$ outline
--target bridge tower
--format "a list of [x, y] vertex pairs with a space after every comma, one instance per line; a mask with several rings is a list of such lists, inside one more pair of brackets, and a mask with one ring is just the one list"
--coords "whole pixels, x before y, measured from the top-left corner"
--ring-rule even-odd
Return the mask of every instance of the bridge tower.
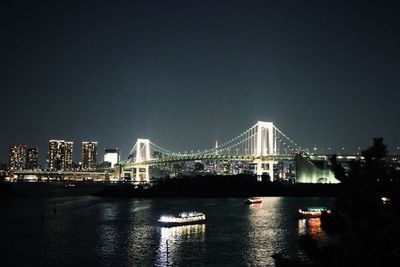
[[149, 170], [149, 165], [144, 162], [151, 160], [150, 139], [137, 139], [135, 144], [130, 153], [130, 157], [134, 159], [131, 166], [134, 167], [128, 171], [129, 175], [132, 179], [134, 183], [145, 183], [149, 182], [150, 177]]
[[135, 163], [139, 163], [150, 160], [151, 159], [150, 150], [150, 143], [149, 139], [137, 139], [137, 141], [134, 147], [133, 151], [135, 154]]
[[256, 159], [252, 162], [256, 164], [257, 168], [256, 169], [256, 173], [259, 180], [264, 173], [268, 173], [271, 181], [272, 181], [274, 176], [273, 169], [274, 164], [278, 162], [270, 159], [265, 160], [263, 157], [277, 154], [277, 145], [276, 130], [272, 122], [266, 122], [258, 121], [256, 125], [256, 148], [254, 152]]
[[276, 132], [274, 126], [272, 122], [265, 122], [259, 121], [257, 122], [256, 131], [257, 131], [256, 136], [256, 144], [255, 155], [258, 156], [276, 155], [277, 151]]

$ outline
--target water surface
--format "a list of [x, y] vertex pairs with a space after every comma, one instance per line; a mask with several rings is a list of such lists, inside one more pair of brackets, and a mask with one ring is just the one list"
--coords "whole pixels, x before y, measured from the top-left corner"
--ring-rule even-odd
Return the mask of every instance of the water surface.
[[[332, 198], [265, 197], [262, 204], [244, 205], [244, 198], [191, 198], [165, 199], [161, 198], [147, 199], [114, 199], [94, 197], [86, 194], [98, 186], [78, 186], [74, 188], [65, 188], [63, 184], [24, 184], [17, 189], [29, 194], [24, 198], [3, 200], [0, 205], [2, 212], [0, 240], [0, 257], [5, 265], [24, 266], [72, 266], [76, 265], [97, 266], [274, 266], [274, 261], [271, 256], [277, 252], [282, 252], [295, 256], [303, 256], [297, 245], [298, 236], [309, 232], [318, 238], [325, 238], [319, 219], [297, 220], [297, 208], [317, 205], [332, 206]], [[157, 219], [164, 214], [176, 214], [182, 211], [200, 211], [206, 214], [207, 220], [206, 224], [167, 228], [158, 226]]]

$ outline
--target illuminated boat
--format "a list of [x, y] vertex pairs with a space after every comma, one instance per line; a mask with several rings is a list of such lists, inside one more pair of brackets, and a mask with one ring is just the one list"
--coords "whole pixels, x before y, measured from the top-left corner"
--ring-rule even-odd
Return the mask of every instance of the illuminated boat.
[[323, 213], [324, 214], [331, 214], [331, 210], [325, 207], [308, 207], [310, 208], [300, 209], [298, 211], [300, 219], [301, 218], [314, 218], [321, 217]]
[[204, 223], [206, 219], [205, 214], [200, 212], [183, 212], [176, 216], [161, 216], [159, 220], [157, 221], [160, 223], [164, 226], [177, 226], [182, 225], [195, 224]]
[[249, 198], [245, 200], [245, 203], [250, 205], [251, 204], [262, 203], [262, 199], [264, 198], [261, 197], [251, 197], [253, 198]]
[[77, 185], [72, 183], [71, 183], [67, 183], [66, 182], [65, 187], [74, 187]]

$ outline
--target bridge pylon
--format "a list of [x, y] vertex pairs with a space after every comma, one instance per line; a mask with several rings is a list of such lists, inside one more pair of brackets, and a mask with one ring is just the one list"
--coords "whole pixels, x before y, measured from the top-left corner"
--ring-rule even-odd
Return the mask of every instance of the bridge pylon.
[[150, 140], [148, 139], [137, 139], [137, 141], [133, 149], [133, 151], [135, 155], [135, 163], [140, 163], [145, 161], [149, 161], [151, 159], [150, 148]]
[[149, 182], [150, 178], [149, 169], [149, 165], [143, 163], [150, 161], [152, 158], [150, 146], [151, 143], [149, 139], [144, 139], [138, 138], [129, 155], [132, 160], [132, 168], [127, 172], [134, 182], [144, 183]]
[[275, 128], [272, 122], [266, 122], [258, 121], [256, 125], [256, 148], [254, 152], [256, 157], [257, 156], [275, 155], [277, 154], [277, 150], [276, 133]]

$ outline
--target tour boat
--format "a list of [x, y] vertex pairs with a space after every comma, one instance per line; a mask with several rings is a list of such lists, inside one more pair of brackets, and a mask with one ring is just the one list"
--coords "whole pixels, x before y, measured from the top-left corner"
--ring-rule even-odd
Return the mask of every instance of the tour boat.
[[331, 212], [331, 210], [325, 207], [308, 207], [310, 208], [300, 209], [298, 210], [300, 218], [312, 218], [321, 217], [323, 213], [324, 214], [330, 214]]
[[252, 204], [261, 203], [263, 198], [261, 197], [254, 197], [246, 199], [245, 203], [248, 204]]
[[164, 226], [175, 226], [193, 224], [197, 224], [205, 222], [206, 218], [204, 213], [198, 212], [183, 212], [176, 216], [161, 216], [159, 220], [157, 221], [160, 223]]

